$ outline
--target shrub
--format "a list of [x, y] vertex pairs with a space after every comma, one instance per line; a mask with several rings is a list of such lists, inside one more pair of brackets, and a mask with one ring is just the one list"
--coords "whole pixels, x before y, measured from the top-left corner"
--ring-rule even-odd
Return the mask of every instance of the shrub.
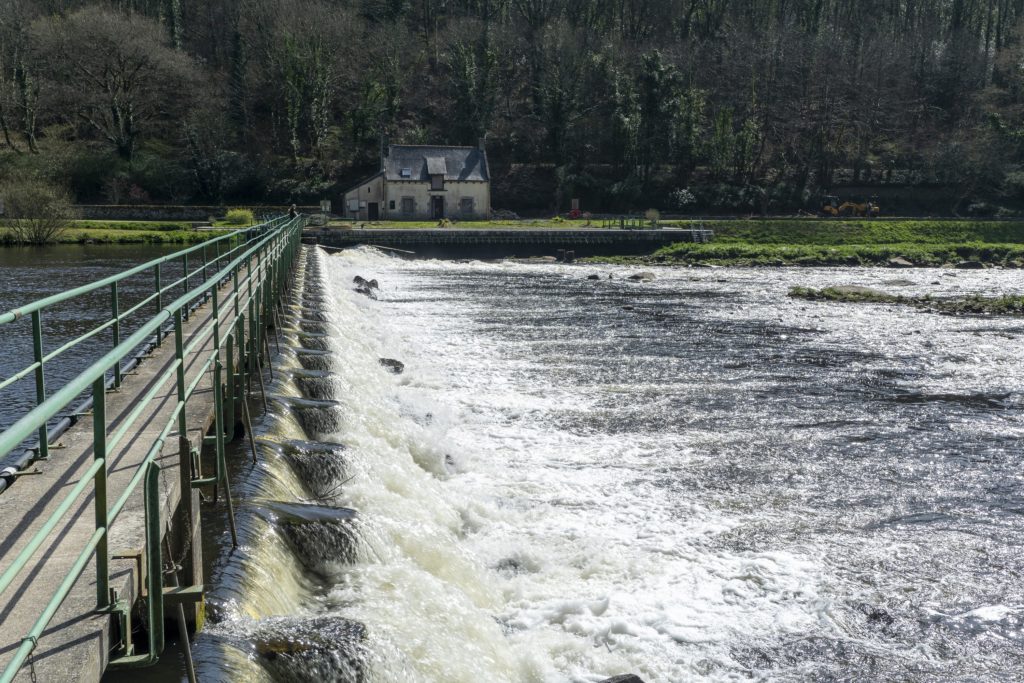
[[254, 215], [251, 210], [238, 208], [240, 209], [231, 209], [226, 213], [225, 222], [232, 225], [249, 225], [255, 223]]
[[17, 243], [39, 245], [55, 241], [67, 228], [76, 215], [70, 195], [62, 188], [38, 179], [26, 179], [9, 182], [0, 187], [0, 196], [3, 200], [4, 213], [0, 217], [0, 225], [8, 229], [7, 239]]

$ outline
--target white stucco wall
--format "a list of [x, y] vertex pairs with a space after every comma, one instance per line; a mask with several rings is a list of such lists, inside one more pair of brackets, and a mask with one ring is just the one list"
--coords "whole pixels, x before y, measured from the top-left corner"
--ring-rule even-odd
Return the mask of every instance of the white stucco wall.
[[[372, 202], [378, 205], [378, 216], [383, 219], [386, 215], [384, 200], [384, 180], [383, 175], [378, 175], [346, 193], [343, 200], [344, 217], [353, 220], [369, 220], [369, 206]], [[354, 208], [353, 202], [357, 202], [358, 208]]]
[[[489, 182], [468, 182], [446, 181], [442, 191], [430, 191], [430, 184], [426, 182], [410, 181], [391, 181], [384, 184], [386, 215], [391, 220], [433, 220], [431, 197], [442, 196], [445, 202], [444, 217], [451, 219], [462, 220], [487, 218], [490, 213], [490, 201]], [[414, 202], [414, 210], [412, 214], [402, 212], [403, 197], [412, 197]], [[473, 202], [473, 210], [468, 214], [460, 209], [462, 198], [471, 198]], [[394, 200], [394, 209], [390, 207]]]

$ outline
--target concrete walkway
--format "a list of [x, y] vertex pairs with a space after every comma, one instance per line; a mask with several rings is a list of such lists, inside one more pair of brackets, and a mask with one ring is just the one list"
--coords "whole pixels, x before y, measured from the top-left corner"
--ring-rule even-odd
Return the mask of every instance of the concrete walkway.
[[[107, 665], [113, 638], [110, 615], [96, 613], [95, 563], [93, 557], [39, 641], [31, 660], [21, 670], [17, 681], [29, 681], [32, 667], [39, 682], [98, 681]], [[90, 484], [9, 588], [0, 597], [0, 672], [4, 669], [94, 531], [94, 502]], [[93, 460], [91, 416], [84, 416], [60, 440], [60, 448], [51, 448], [51, 459], [32, 466], [41, 473], [22, 476], [0, 498], [0, 517], [5, 523], [0, 545], [0, 572], [5, 569], [77, 482]], [[178, 398], [173, 373], [116, 448], [108, 456], [108, 507], [116, 503], [169, 418]], [[173, 336], [123, 380], [121, 389], [107, 393], [108, 435], [112, 433], [174, 359]], [[111, 528], [109, 536], [110, 556], [138, 554], [144, 547], [144, 513], [141, 483]], [[178, 508], [181, 492], [178, 433], [171, 433], [157, 461], [163, 469], [160, 484], [162, 493], [161, 528], [166, 530], [168, 517]], [[213, 422], [212, 372], [207, 372], [187, 404], [188, 439], [197, 447]], [[110, 560], [111, 586], [124, 599], [135, 601], [140, 580], [135, 560]], [[195, 310], [183, 327], [186, 345], [195, 338], [202, 326], [213, 316], [209, 302]], [[213, 347], [212, 336], [202, 344], [203, 352], [192, 354], [187, 370], [187, 381], [192, 382]], [[137, 645], [145, 646], [144, 634], [136, 634]], [[222, 298], [230, 295], [230, 284], [222, 289]]]

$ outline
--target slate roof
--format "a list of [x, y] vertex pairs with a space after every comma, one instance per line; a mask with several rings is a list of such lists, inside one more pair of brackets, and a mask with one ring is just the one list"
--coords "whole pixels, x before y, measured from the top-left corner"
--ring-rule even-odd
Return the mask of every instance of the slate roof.
[[[445, 179], [453, 181], [485, 181], [490, 179], [484, 152], [475, 147], [426, 146], [411, 145], [390, 145], [387, 158], [383, 161], [387, 181], [430, 181], [430, 173], [444, 173]], [[408, 169], [407, 175], [402, 175], [403, 169]]]

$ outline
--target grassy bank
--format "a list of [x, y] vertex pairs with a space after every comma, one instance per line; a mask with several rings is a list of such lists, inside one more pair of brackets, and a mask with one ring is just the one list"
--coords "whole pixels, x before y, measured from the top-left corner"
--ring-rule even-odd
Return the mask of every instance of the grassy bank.
[[1024, 296], [981, 297], [977, 296], [953, 298], [934, 298], [928, 295], [907, 297], [900, 295], [894, 295], [870, 288], [854, 286], [839, 286], [819, 289], [803, 287], [792, 287], [789, 292], [790, 297], [816, 301], [826, 301], [848, 303], [883, 303], [908, 305], [919, 309], [950, 314], [995, 315], [1008, 315], [1019, 316], [1024, 315]]
[[[81, 220], [75, 222], [57, 238], [56, 242], [62, 244], [192, 244], [201, 242], [226, 233], [230, 229], [200, 231], [191, 229], [189, 222], [94, 221]], [[10, 230], [0, 227], [0, 245], [9, 243]]]
[[[804, 219], [788, 221], [707, 221], [702, 224], [714, 231], [714, 240], [706, 244], [678, 243], [663, 248], [643, 260], [647, 262], [759, 266], [888, 266], [896, 259], [911, 265], [934, 267], [971, 261], [1006, 267], [1024, 267], [1024, 221], [941, 221], [919, 220], [884, 221], [843, 221]], [[682, 221], [681, 228], [691, 225]]]

